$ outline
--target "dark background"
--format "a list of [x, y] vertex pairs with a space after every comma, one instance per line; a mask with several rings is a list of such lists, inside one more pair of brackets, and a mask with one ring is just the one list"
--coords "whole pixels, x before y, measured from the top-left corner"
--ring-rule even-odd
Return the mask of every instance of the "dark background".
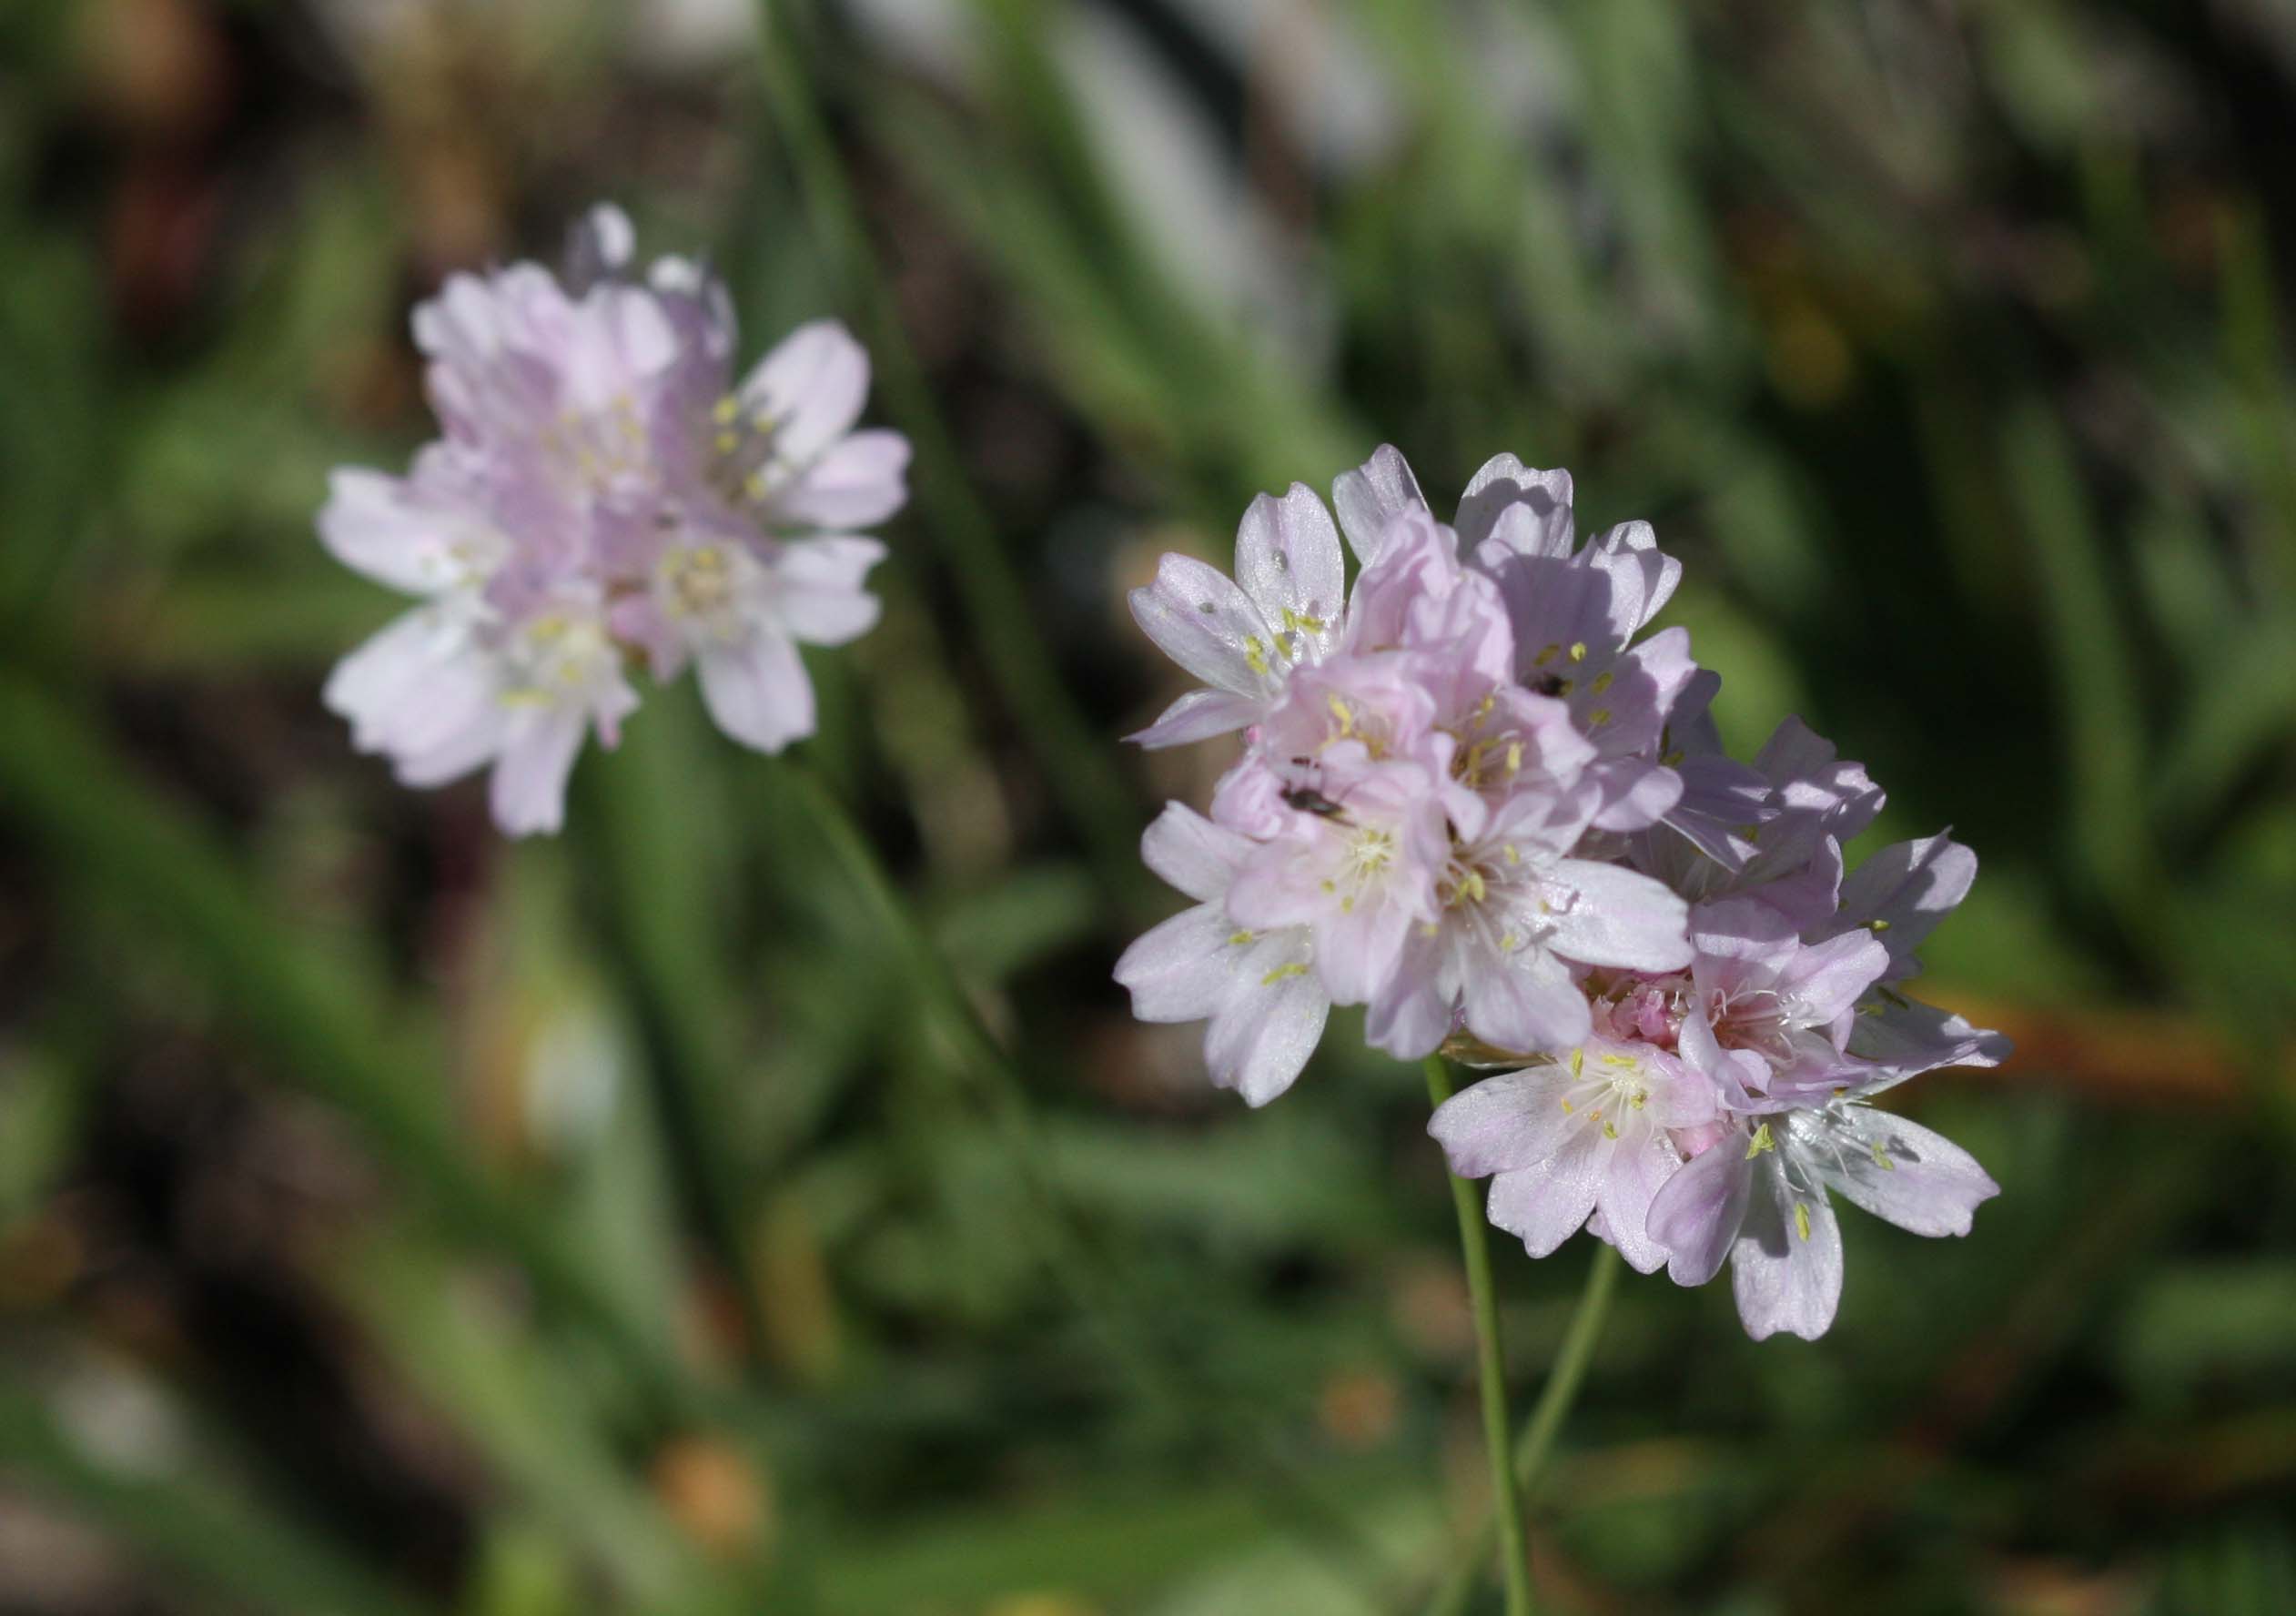
[[[1929, 947], [1928, 994], [2018, 1039], [2006, 1069], [1927, 1078], [1904, 1101], [1977, 1154], [2003, 1186], [1967, 1241], [1924, 1242], [1852, 1214], [1841, 1321], [1821, 1343], [1745, 1341], [1726, 1295], [1630, 1278], [1534, 1510], [1539, 1578], [1551, 1611], [2256, 1613], [2296, 1611], [2296, 389], [2285, 326], [2295, 254], [2296, 10], [2275, 0], [2104, 5], [2014, 1], [881, 0], [759, 15], [734, 1], [12, 0], [0, 13], [0, 1613], [1179, 1615], [1414, 1611], [1480, 1504], [1469, 1320], [1418, 1077], [1366, 1055], [1348, 1017], [1294, 1095], [1257, 1115], [1203, 1083], [1197, 1029], [1135, 1025], [1108, 972], [1121, 944], [1168, 908], [1132, 850], [1162, 798], [1202, 802], [1219, 749], [1145, 758], [1117, 744], [1177, 689], [1121, 604], [1168, 547], [1225, 561], [1246, 500], [1403, 446], [1440, 507], [1490, 453], [1574, 470], [1584, 529], [1646, 516], [1691, 571], [1677, 604], [1742, 748], [1798, 711], [1891, 789], [1879, 841], [1952, 825], [1985, 862], [1976, 895]], [[630, 207], [645, 251], [708, 252], [735, 287], [750, 356], [802, 318], [843, 313], [878, 357], [873, 418], [917, 439], [916, 501], [892, 527], [884, 626], [816, 663], [825, 722], [793, 762], [744, 755], [709, 732], [688, 688], [649, 693], [619, 752], [584, 759], [565, 836], [514, 846], [491, 832], [479, 789], [402, 793], [318, 702], [326, 668], [397, 608], [322, 555], [310, 529], [330, 464], [398, 466], [429, 429], [406, 317], [450, 268], [557, 254], [567, 223], [602, 197]], [[824, 828], [824, 801], [849, 801], [1012, 1060], [1009, 1085], [966, 1053], [930, 964]], [[1519, 1407], [1554, 1351], [1589, 1256], [1583, 1240], [1542, 1263], [1498, 1253]]]

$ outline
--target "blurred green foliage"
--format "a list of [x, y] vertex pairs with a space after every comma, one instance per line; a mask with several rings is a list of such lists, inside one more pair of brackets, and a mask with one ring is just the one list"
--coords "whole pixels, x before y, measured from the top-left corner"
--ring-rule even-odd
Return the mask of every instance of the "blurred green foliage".
[[[1107, 967], [1163, 905], [1128, 854], [1162, 796], [1201, 796], [1204, 764], [1115, 745], [1171, 692], [1121, 605], [1163, 547], [1221, 557], [1247, 498], [1401, 444], [1438, 498], [1499, 449], [1573, 470], [1593, 520], [1649, 516], [1691, 571], [1678, 605], [1742, 746], [1799, 711], [1893, 790], [1882, 836], [1954, 824], [1987, 862], [1976, 896], [1930, 947], [1932, 993], [2021, 1040], [2004, 1073], [1934, 1077], [1907, 1096], [2004, 1185], [1967, 1243], [1855, 1223], [1842, 1322], [1821, 1344], [1745, 1342], [1725, 1295], [1629, 1280], [1533, 1510], [1542, 1597], [1553, 1611], [2268, 1614], [2296, 1609], [2296, 380], [2290, 352], [2296, 18], [2268, 0], [1766, 0], [1736, 7], [1651, 0], [865, 0], [752, 10], [730, 0], [15, 0], [0, 26], [0, 1611], [1108, 1616], [1417, 1610], [1480, 1507], [1466, 1314], [1415, 1076], [1367, 1057], [1343, 1025], [1296, 1096], [1256, 1115], [1204, 1088], [1193, 1031], [1132, 1025]], [[732, 752], [679, 691], [652, 695], [619, 752], [586, 759], [563, 839], [507, 846], [470, 791], [401, 793], [318, 706], [324, 669], [392, 607], [321, 556], [309, 527], [330, 464], [396, 465], [427, 430], [405, 315], [451, 267], [553, 251], [565, 220], [601, 196], [627, 203], [652, 249], [708, 250], [735, 288], [754, 351], [800, 318], [842, 312], [878, 356], [877, 412], [921, 447], [878, 632], [817, 665], [824, 732], [791, 761]], [[1499, 1260], [1517, 1381], [1532, 1385], [1562, 1340], [1587, 1253]]]

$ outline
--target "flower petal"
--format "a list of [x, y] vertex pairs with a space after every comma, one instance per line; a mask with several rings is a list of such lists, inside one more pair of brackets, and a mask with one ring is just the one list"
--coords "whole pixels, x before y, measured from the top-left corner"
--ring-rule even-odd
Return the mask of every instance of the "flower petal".
[[912, 456], [908, 440], [896, 431], [876, 429], [856, 432], [835, 441], [771, 500], [774, 517], [797, 524], [828, 528], [866, 527], [881, 521], [899, 510], [908, 498], [905, 475]]
[[1198, 688], [1177, 699], [1153, 723], [1124, 738], [1150, 751], [1195, 742], [1238, 731], [1258, 721], [1266, 708], [1262, 699], [1218, 689]]
[[1427, 1130], [1443, 1149], [1451, 1172], [1461, 1177], [1478, 1178], [1529, 1167], [1555, 1154], [1584, 1124], [1561, 1104], [1571, 1083], [1566, 1067], [1541, 1066], [1484, 1078], [1452, 1096], [1435, 1109]]
[[1214, 904], [1225, 896], [1238, 865], [1252, 848], [1250, 841], [1212, 822], [1183, 804], [1170, 802], [1142, 835], [1142, 859], [1161, 879], [1201, 904]]
[[1549, 880], [1556, 924], [1549, 944], [1558, 953], [1579, 963], [1655, 972], [1677, 970], [1692, 963], [1693, 952], [1686, 932], [1688, 911], [1683, 900], [1653, 878], [1617, 866], [1572, 859], [1559, 860]]
[[490, 803], [496, 823], [508, 834], [555, 833], [562, 823], [566, 783], [587, 728], [587, 716], [580, 707], [566, 705], [535, 712], [507, 738], [490, 782]]
[[764, 752], [778, 752], [791, 742], [812, 733], [816, 723], [814, 689], [794, 641], [775, 628], [761, 623], [739, 641], [705, 643], [696, 653], [696, 670], [704, 702], [715, 724], [731, 738]]
[[866, 352], [840, 322], [825, 318], [799, 326], [765, 355], [743, 383], [739, 393], [745, 414], [764, 416], [774, 428], [774, 450], [778, 458], [802, 466], [851, 429], [860, 417], [871, 379]]
[[1426, 510], [1426, 501], [1404, 456], [1391, 445], [1381, 445], [1361, 467], [1340, 475], [1333, 484], [1333, 505], [1348, 543], [1360, 561], [1368, 565], [1377, 560], [1392, 518], [1410, 509]]
[[1824, 1157], [1826, 1182], [1859, 1207], [1912, 1233], [1931, 1237], [1967, 1235], [1976, 1206], [2000, 1193], [1997, 1185], [1970, 1154], [1939, 1134], [1895, 1115], [1851, 1106], [1834, 1126], [1836, 1133], [1848, 1136], [1844, 1147]]
[[1532, 1257], [1545, 1257], [1583, 1226], [1596, 1205], [1603, 1165], [1600, 1136], [1583, 1130], [1559, 1151], [1528, 1168], [1502, 1172], [1492, 1178], [1486, 1202], [1487, 1217], [1493, 1225], [1519, 1237]]
[[1237, 1091], [1251, 1106], [1261, 1106], [1289, 1089], [1312, 1055], [1324, 1028], [1330, 1005], [1310, 964], [1304, 933], [1265, 937], [1245, 953], [1241, 984], [1208, 1028], [1205, 1049], [1208, 1066], [1215, 1084]]
[[1654, 1195], [1644, 1222], [1647, 1237], [1668, 1251], [1668, 1276], [1678, 1285], [1692, 1287], [1704, 1284], [1718, 1273], [1736, 1241], [1747, 1208], [1754, 1178], [1753, 1166], [1745, 1154], [1742, 1135], [1734, 1133], [1679, 1167]]
[[1339, 533], [1322, 500], [1307, 485], [1296, 482], [1280, 500], [1262, 493], [1250, 503], [1239, 528], [1235, 581], [1254, 604], [1270, 629], [1280, 634], [1297, 634], [1318, 657], [1336, 642], [1345, 604], [1344, 565]]
[[1837, 1222], [1823, 1187], [1797, 1196], [1773, 1154], [1756, 1162], [1755, 1184], [1744, 1227], [1731, 1255], [1734, 1292], [1744, 1327], [1757, 1342], [1781, 1330], [1814, 1341], [1828, 1330], [1837, 1309], [1843, 1277], [1842, 1249]]
[[1135, 620], [1153, 641], [1185, 670], [1208, 684], [1242, 695], [1270, 697], [1282, 687], [1269, 667], [1269, 655], [1276, 649], [1272, 631], [1251, 601], [1231, 580], [1200, 561], [1176, 552], [1162, 557], [1154, 583], [1130, 591], [1129, 603]]
[[1200, 904], [1158, 924], [1125, 949], [1114, 970], [1115, 979], [1130, 993], [1135, 1018], [1152, 1023], [1179, 1023], [1209, 1019], [1230, 996], [1242, 951], [1230, 942], [1235, 929], [1215, 904]]

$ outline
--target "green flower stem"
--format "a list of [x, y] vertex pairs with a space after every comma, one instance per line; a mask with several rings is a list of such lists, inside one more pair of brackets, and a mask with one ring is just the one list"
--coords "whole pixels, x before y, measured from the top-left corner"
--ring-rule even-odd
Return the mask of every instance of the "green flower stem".
[[[1047, 1157], [1017, 1072], [982, 1020], [961, 982], [910, 907], [841, 799], [809, 769], [785, 758], [777, 771], [783, 786], [903, 957], [911, 981], [923, 995], [928, 1026], [976, 1086], [1001, 1135], [1017, 1183], [1033, 1205], [1027, 1235], [1037, 1244], [1037, 1256], [1077, 1312], [1104, 1338], [1112, 1359], [1145, 1399], [1183, 1417], [1204, 1417], [1205, 1397], [1152, 1348], [1153, 1328], [1103, 1277], [1103, 1267], [1086, 1247], [1062, 1193], [1047, 1167]], [[1269, 1447], [1246, 1455], [1266, 1488], [1260, 1505], [1279, 1526], [1350, 1561], [1368, 1584], [1388, 1584], [1392, 1570], [1349, 1520], [1328, 1506], [1295, 1466]], [[1257, 1420], [1253, 1410], [1217, 1409], [1219, 1421]]]
[[[1475, 1183], [1452, 1174], [1451, 1181], [1475, 1321], [1478, 1348], [1478, 1372], [1486, 1444], [1492, 1474], [1494, 1514], [1508, 1616], [1531, 1616], [1532, 1605], [1525, 1531], [1514, 1468], [1508, 1456], [1511, 1424], [1506, 1404], [1502, 1338], [1491, 1269], [1486, 1221]], [[1432, 1055], [1422, 1063], [1431, 1102], [1439, 1106], [1453, 1094], [1448, 1066], [1441, 1055]], [[1480, 1551], [1462, 1563], [1479, 1564], [1484, 1556]]]
[[1142, 905], [1148, 894], [1130, 832], [1138, 809], [1108, 747], [1075, 702], [1035, 623], [1039, 618], [982, 501], [960, 470], [961, 457], [900, 320], [810, 83], [794, 6], [761, 5], [762, 62], [770, 109], [790, 154], [817, 239], [836, 285], [848, 288], [860, 305], [888, 411], [915, 444], [917, 494], [969, 621], [973, 637], [1021, 733], [1027, 737], [1051, 789], [1085, 842], [1104, 887], [1129, 908]]
[[[1616, 1288], [1621, 1259], [1610, 1245], [1597, 1242], [1581, 1298], [1540, 1398], [1514, 1447], [1512, 1474], [1521, 1498], [1530, 1499], [1589, 1367]], [[1461, 1557], [1433, 1599], [1426, 1606], [1422, 1616], [1458, 1616], [1465, 1609], [1487, 1557], [1497, 1523], [1487, 1519], [1477, 1528], [1472, 1550]]]

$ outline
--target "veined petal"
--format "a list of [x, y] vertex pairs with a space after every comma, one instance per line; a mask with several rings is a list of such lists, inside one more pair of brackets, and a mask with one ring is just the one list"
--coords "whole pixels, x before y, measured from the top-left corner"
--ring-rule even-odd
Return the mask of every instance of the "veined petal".
[[1501, 1172], [1492, 1178], [1485, 1205], [1490, 1222], [1521, 1238], [1533, 1257], [1546, 1257], [1585, 1225], [1596, 1204], [1604, 1161], [1603, 1141], [1596, 1130], [1580, 1130], [1553, 1155], [1526, 1168]]
[[1431, 938], [1419, 932], [1407, 936], [1399, 963], [1387, 984], [1371, 1002], [1365, 1023], [1365, 1042], [1401, 1061], [1418, 1060], [1438, 1050], [1451, 1030], [1455, 985], [1447, 967], [1451, 941], [1439, 933]]
[[1339, 533], [1322, 500], [1307, 485], [1296, 482], [1280, 500], [1262, 493], [1249, 504], [1239, 528], [1235, 581], [1274, 632], [1297, 638], [1317, 658], [1335, 644], [1345, 604], [1344, 566]]
[[1577, 1046], [1590, 1035], [1591, 1020], [1585, 996], [1561, 961], [1542, 947], [1528, 946], [1506, 952], [1478, 948], [1469, 952], [1462, 966], [1462, 992], [1466, 1026], [1477, 1038], [1498, 1048], [1525, 1052], [1562, 1052]]
[[1233, 941], [1236, 929], [1215, 904], [1200, 904], [1158, 924], [1126, 949], [1114, 969], [1115, 979], [1130, 992], [1135, 1017], [1158, 1024], [1209, 1019], [1231, 995], [1245, 950]]
[[1550, 944], [1563, 956], [1586, 964], [1655, 972], [1676, 970], [1690, 964], [1694, 954], [1686, 934], [1688, 912], [1684, 901], [1653, 878], [1617, 866], [1566, 858], [1558, 862], [1549, 880], [1556, 924]]
[[1593, 820], [1595, 829], [1615, 832], [1630, 832], [1644, 829], [1659, 822], [1674, 810], [1683, 796], [1683, 777], [1674, 770], [1639, 757], [1603, 758], [1588, 766], [1587, 774], [1599, 784], [1603, 804]]
[[1566, 1066], [1541, 1066], [1487, 1077], [1459, 1092], [1435, 1109], [1427, 1130], [1443, 1149], [1451, 1173], [1472, 1179], [1526, 1167], [1556, 1153], [1585, 1124], [1563, 1105], [1571, 1079]]
[[1644, 1232], [1669, 1253], [1668, 1275], [1678, 1286], [1702, 1286], [1720, 1271], [1738, 1237], [1751, 1194], [1754, 1174], [1741, 1135], [1732, 1134], [1675, 1170], [1654, 1196], [1644, 1217]]
[[1199, 688], [1179, 697], [1150, 725], [1124, 738], [1148, 750], [1162, 749], [1213, 738], [1249, 726], [1260, 717], [1266, 706], [1262, 699], [1219, 689]]
[[1798, 948], [1780, 981], [1791, 1019], [1801, 1025], [1826, 1026], [1850, 1011], [1890, 965], [1886, 947], [1870, 934], [1852, 933]]
[[1382, 444], [1360, 468], [1340, 474], [1333, 485], [1333, 504], [1347, 541], [1360, 561], [1368, 565], [1377, 561], [1392, 519], [1410, 509], [1426, 510], [1426, 502], [1410, 466], [1398, 449]]
[[1474, 556], [1485, 540], [1494, 537], [1519, 554], [1569, 557], [1574, 545], [1573, 488], [1568, 470], [1531, 469], [1512, 453], [1502, 453], [1485, 462], [1471, 479], [1462, 497], [1455, 523], [1462, 554]]
[[1939, 1134], [1899, 1116], [1854, 1105], [1833, 1122], [1831, 1131], [1846, 1138], [1840, 1148], [1812, 1158], [1827, 1184], [1861, 1208], [1915, 1234], [1934, 1237], [1967, 1235], [1976, 1206], [1999, 1193], [1998, 1187], [1970, 1154]]
[[1986, 1067], [2000, 1065], [2011, 1052], [2010, 1041], [1999, 1033], [1977, 1028], [1959, 1015], [1927, 1005], [1886, 995], [1879, 1005], [1856, 1015], [1847, 1045], [1849, 1053], [1883, 1069], [1890, 1076], [1881, 1087], [1939, 1067], [1960, 1066]]
[[1154, 583], [1131, 591], [1128, 601], [1136, 621], [1154, 642], [1184, 669], [1206, 683], [1240, 695], [1274, 696], [1281, 688], [1269, 661], [1281, 651], [1270, 628], [1240, 589], [1226, 576], [1202, 561], [1176, 552], [1163, 556]]
[[1743, 1229], [1731, 1255], [1734, 1292], [1744, 1327], [1757, 1342], [1781, 1330], [1814, 1341], [1828, 1330], [1837, 1309], [1843, 1277], [1842, 1249], [1836, 1218], [1823, 1187], [1798, 1195], [1772, 1153], [1755, 1162], [1755, 1184]]
[[1906, 977], [1918, 969], [1914, 952], [1942, 920], [1966, 898], [1977, 874], [1977, 858], [1969, 849], [1943, 835], [1892, 844], [1869, 856], [1843, 880], [1837, 928], [1866, 924], [1883, 944], [1894, 965], [1892, 979]]
[[1290, 1087], [1311, 1055], [1322, 1034], [1330, 1004], [1310, 965], [1304, 934], [1263, 937], [1247, 951], [1231, 998], [1211, 1020], [1205, 1045], [1208, 1067], [1217, 1086], [1234, 1089], [1253, 1107], [1264, 1105]]
[[1613, 1144], [1609, 1167], [1598, 1189], [1597, 1203], [1606, 1237], [1636, 1271], [1648, 1275], [1668, 1263], [1669, 1250], [1647, 1233], [1647, 1217], [1656, 1193], [1681, 1167], [1681, 1158], [1662, 1130], [1651, 1128], [1627, 1134]]
[[1236, 869], [1254, 845], [1248, 839], [1212, 822], [1181, 803], [1169, 803], [1142, 835], [1143, 860], [1161, 879], [1200, 904], [1217, 904], [1226, 894]]
[[1591, 544], [1591, 561], [1613, 577], [1614, 606], [1625, 633], [1632, 634], [1648, 624], [1671, 599], [1684, 571], [1680, 561], [1658, 550], [1654, 531], [1647, 521], [1633, 520], [1610, 528]]

